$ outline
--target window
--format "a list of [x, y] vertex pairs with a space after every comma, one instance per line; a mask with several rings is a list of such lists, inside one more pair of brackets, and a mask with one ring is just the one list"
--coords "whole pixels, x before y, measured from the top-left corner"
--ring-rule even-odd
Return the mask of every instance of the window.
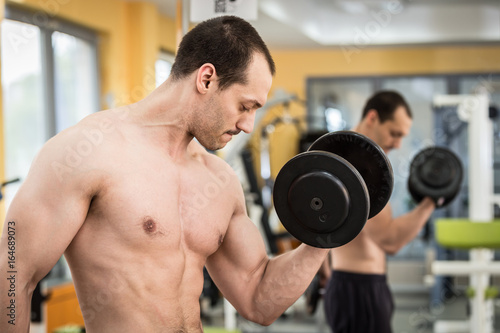
[[[370, 96], [373, 91], [373, 86], [370, 80], [354, 78], [347, 78], [343, 80], [333, 80], [327, 78], [323, 79], [312, 79], [308, 81], [308, 107], [309, 131], [320, 131], [326, 129], [333, 129], [340, 130], [354, 127], [359, 120], [364, 103]], [[332, 113], [332, 109], [337, 111]]]
[[[32, 160], [48, 137], [47, 129], [46, 104], [44, 92], [44, 84], [41, 48], [41, 32], [38, 27], [25, 23], [9, 20], [3, 20], [1, 28], [2, 38], [1, 52], [2, 66], [3, 108], [4, 130], [5, 164], [5, 176], [7, 180], [27, 175]], [[15, 183], [4, 188], [4, 199], [8, 206], [20, 183]]]
[[52, 35], [52, 45], [54, 57], [54, 83], [56, 119], [56, 133], [64, 129], [75, 124], [89, 114], [99, 110], [96, 87], [97, 77], [96, 64], [95, 45], [88, 41], [71, 35], [66, 33], [55, 31]]
[[[99, 110], [99, 87], [98, 83], [96, 35], [92, 31], [64, 22], [53, 19], [48, 21], [37, 19], [37, 14], [6, 6], [6, 14], [1, 26], [2, 40], [1, 48], [4, 130], [5, 161], [6, 179], [20, 178], [21, 182], [26, 176], [33, 159], [45, 142], [60, 131], [75, 124], [84, 117]], [[7, 208], [21, 183], [15, 183], [4, 188], [5, 201]]]
[[160, 85], [167, 79], [170, 74], [171, 68], [173, 64], [174, 60], [174, 55], [170, 53], [165, 51], [161, 51], [155, 65], [156, 87]]

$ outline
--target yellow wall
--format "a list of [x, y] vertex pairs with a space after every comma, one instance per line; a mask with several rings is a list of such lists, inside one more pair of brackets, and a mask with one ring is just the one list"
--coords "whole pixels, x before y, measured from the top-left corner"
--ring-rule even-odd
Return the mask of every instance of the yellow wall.
[[130, 69], [130, 77], [132, 85], [129, 88], [131, 93], [132, 101], [137, 101], [144, 98], [151, 91], [155, 88], [155, 84], [154, 63], [158, 57], [159, 43], [159, 28], [159, 19], [155, 5], [151, 3], [136, 2], [128, 5], [127, 12], [127, 21], [134, 24], [127, 24], [128, 33], [127, 48], [130, 55], [128, 66]]
[[173, 20], [168, 18], [164, 16], [159, 16], [159, 31], [158, 36], [160, 48], [167, 51], [171, 52], [172, 54], [175, 53], [176, 48], [177, 44], [176, 35], [175, 30], [176, 32], [176, 22]]
[[277, 74], [274, 81], [274, 87], [284, 87], [288, 92], [296, 93], [305, 98], [305, 81], [307, 77], [312, 77], [388, 75], [461, 73], [479, 73], [500, 72], [500, 46], [435, 46], [433, 47], [398, 47], [368, 48], [362, 49], [357, 53], [349, 54], [340, 49], [301, 51], [282, 51], [274, 50], [272, 53], [277, 65]]

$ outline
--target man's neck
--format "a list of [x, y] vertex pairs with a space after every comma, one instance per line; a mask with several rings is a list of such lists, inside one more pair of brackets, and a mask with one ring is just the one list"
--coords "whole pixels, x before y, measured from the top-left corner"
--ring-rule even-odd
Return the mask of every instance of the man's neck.
[[185, 94], [185, 89], [180, 85], [165, 82], [144, 99], [137, 103], [136, 111], [133, 114], [133, 122], [144, 130], [145, 136], [154, 143], [158, 144], [164, 148], [172, 158], [182, 158], [186, 155], [187, 148], [193, 137], [189, 132], [189, 121], [190, 113], [192, 109], [189, 98]]

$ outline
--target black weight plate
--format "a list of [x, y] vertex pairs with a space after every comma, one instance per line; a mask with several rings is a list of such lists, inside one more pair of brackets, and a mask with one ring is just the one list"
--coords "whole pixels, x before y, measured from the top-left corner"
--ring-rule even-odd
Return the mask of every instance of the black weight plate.
[[311, 246], [322, 248], [333, 248], [346, 244], [357, 236], [365, 224], [368, 216], [369, 208], [368, 191], [361, 176], [350, 163], [340, 157], [328, 152], [315, 151], [298, 154], [286, 163], [276, 177], [273, 193], [274, 206], [281, 222], [290, 234], [299, 240]]
[[424, 197], [428, 196], [432, 198], [436, 201], [440, 198], [444, 198], [444, 203], [440, 206], [445, 206], [453, 200], [459, 192], [463, 177], [463, 169], [462, 164], [457, 155], [447, 148], [434, 146], [422, 150], [414, 157], [410, 165], [410, 175], [408, 179], [408, 189], [411, 195], [416, 202], [420, 202]]
[[327, 151], [340, 156], [346, 160], [355, 167], [362, 177], [368, 189], [370, 204], [370, 210], [368, 218], [371, 218], [378, 214], [387, 204], [391, 196], [394, 184], [393, 170], [389, 160], [383, 150], [377, 144], [367, 137], [361, 134], [350, 131], [338, 131], [326, 134], [321, 137], [312, 144], [308, 151]]

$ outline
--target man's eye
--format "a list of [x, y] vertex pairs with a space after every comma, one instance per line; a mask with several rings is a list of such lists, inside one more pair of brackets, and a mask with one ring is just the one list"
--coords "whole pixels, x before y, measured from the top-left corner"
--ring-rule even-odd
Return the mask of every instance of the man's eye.
[[247, 112], [251, 110], [247, 108], [243, 105], [241, 106], [242, 110], [242, 111]]

